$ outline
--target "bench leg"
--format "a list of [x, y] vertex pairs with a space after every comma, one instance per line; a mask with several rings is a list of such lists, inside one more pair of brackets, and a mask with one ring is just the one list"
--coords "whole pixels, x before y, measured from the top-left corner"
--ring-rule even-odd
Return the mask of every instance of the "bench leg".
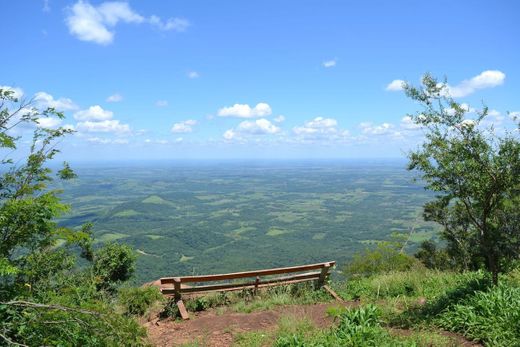
[[179, 310], [179, 312], [183, 320], [187, 320], [189, 319], [189, 315], [182, 300], [180, 298], [176, 303]]

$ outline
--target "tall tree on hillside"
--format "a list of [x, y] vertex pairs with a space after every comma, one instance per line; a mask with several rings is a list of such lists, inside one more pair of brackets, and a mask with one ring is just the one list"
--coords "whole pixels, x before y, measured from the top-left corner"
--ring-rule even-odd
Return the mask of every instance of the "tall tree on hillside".
[[428, 189], [436, 193], [435, 199], [424, 206], [424, 216], [426, 220], [438, 222], [443, 226], [442, 235], [448, 245], [448, 251], [459, 256], [464, 267], [483, 265], [492, 275], [494, 285], [498, 283], [498, 274], [520, 255], [520, 164], [519, 119], [514, 120], [517, 128], [511, 131], [496, 129], [489, 120], [489, 110], [485, 105], [481, 111], [472, 110], [467, 105], [456, 102], [449, 94], [449, 87], [445, 81], [441, 82], [427, 74], [423, 77], [421, 86], [417, 87], [405, 84], [405, 92], [409, 97], [423, 106], [422, 110], [410, 116], [415, 123], [421, 126], [425, 133], [425, 140], [419, 148], [409, 154], [409, 170], [415, 170], [419, 172]]

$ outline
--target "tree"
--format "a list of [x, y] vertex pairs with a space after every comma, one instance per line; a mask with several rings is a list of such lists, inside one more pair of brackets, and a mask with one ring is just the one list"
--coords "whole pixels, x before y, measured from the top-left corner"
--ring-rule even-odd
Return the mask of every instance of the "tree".
[[[59, 227], [54, 220], [69, 208], [59, 200], [59, 191], [48, 188], [55, 173], [59, 179], [71, 179], [76, 176], [67, 163], [59, 170], [55, 172], [48, 168], [48, 164], [59, 152], [57, 145], [62, 138], [73, 131], [63, 126], [55, 129], [45, 128], [42, 119], [49, 118], [63, 119], [64, 115], [52, 108], [38, 109], [31, 100], [27, 101], [16, 98], [13, 90], [0, 88], [0, 148], [4, 158], [0, 163], [0, 320], [0, 345], [75, 345], [88, 346], [111, 345], [141, 345], [144, 332], [135, 321], [114, 312], [112, 293], [100, 288], [97, 273], [108, 276], [104, 281], [121, 281], [127, 279], [132, 272], [135, 260], [129, 248], [121, 245], [110, 245], [94, 252], [92, 247], [91, 224], [77, 230]], [[76, 264], [76, 254], [99, 266], [91, 265], [80, 267]], [[114, 267], [104, 272], [103, 266], [110, 258], [115, 259]], [[60, 247], [58, 241], [65, 241]]]
[[407, 271], [419, 262], [415, 259], [404, 252], [405, 240], [400, 234], [392, 234], [392, 241], [378, 241], [376, 247], [372, 249], [366, 249], [362, 252], [356, 253], [349, 265], [345, 268], [345, 272], [350, 275], [359, 276], [370, 276], [376, 274], [394, 271]]
[[[435, 199], [424, 206], [424, 219], [440, 223], [443, 228], [442, 235], [448, 244], [448, 248], [458, 253], [465, 269], [482, 265], [492, 274], [493, 282], [498, 284], [498, 274], [504, 270], [512, 260], [517, 259], [520, 253], [520, 233], [519, 229], [520, 199], [520, 144], [518, 140], [519, 123], [514, 131], [501, 130], [501, 135], [492, 125], [485, 125], [490, 111], [485, 105], [481, 111], [474, 111], [466, 105], [458, 103], [449, 95], [449, 88], [445, 80], [441, 83], [428, 74], [423, 77], [421, 86], [417, 87], [405, 84], [405, 92], [409, 97], [423, 106], [423, 110], [409, 117], [424, 130], [425, 140], [417, 150], [410, 153], [408, 169], [419, 172], [426, 188], [436, 193]], [[475, 117], [469, 117], [474, 112]]]

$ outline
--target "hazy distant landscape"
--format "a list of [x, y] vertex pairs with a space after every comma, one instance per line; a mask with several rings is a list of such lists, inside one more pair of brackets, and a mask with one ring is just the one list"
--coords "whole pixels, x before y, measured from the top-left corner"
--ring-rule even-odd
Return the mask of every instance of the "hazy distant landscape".
[[89, 221], [94, 222], [94, 232], [97, 242], [119, 241], [129, 244], [139, 253], [136, 282], [144, 282], [168, 275], [212, 273], [301, 264], [317, 261], [336, 260], [342, 265], [357, 251], [376, 240], [388, 239], [392, 232], [408, 232], [415, 226], [409, 247], [413, 250], [417, 243], [434, 235], [434, 225], [422, 221], [420, 209], [429, 196], [420, 185], [413, 183], [412, 175], [405, 170], [404, 162], [323, 161], [311, 162], [290, 161], [260, 162], [159, 162], [77, 167], [78, 178], [68, 184], [63, 196], [64, 200], [72, 205], [72, 212], [60, 221], [62, 226], [77, 227]]

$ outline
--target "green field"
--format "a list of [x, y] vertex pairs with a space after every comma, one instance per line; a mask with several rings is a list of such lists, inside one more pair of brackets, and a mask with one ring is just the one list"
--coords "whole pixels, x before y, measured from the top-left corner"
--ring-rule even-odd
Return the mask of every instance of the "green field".
[[421, 206], [429, 197], [420, 184], [414, 183], [403, 163], [323, 162], [277, 162], [271, 163], [202, 162], [181, 164], [151, 163], [97, 167], [77, 166], [78, 178], [62, 187], [64, 200], [72, 205], [71, 213], [59, 221], [62, 226], [77, 227], [88, 221], [94, 222], [94, 234], [101, 242], [114, 241], [127, 243], [139, 250], [136, 281], [141, 282], [152, 280], [162, 276], [226, 272], [331, 260], [344, 264], [356, 252], [380, 240], [388, 239], [392, 232], [409, 232], [413, 229], [409, 244], [412, 249], [421, 241], [435, 236], [435, 226], [421, 220]]

